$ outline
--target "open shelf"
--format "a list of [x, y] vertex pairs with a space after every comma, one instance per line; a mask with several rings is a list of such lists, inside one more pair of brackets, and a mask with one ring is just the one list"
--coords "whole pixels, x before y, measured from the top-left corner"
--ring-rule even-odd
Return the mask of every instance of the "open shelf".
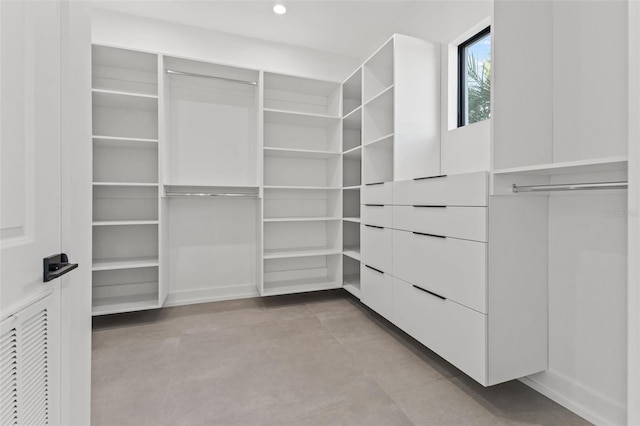
[[149, 225], [156, 225], [160, 222], [157, 220], [116, 220], [112, 221], [94, 221], [93, 224], [94, 227], [99, 226], [126, 226]]
[[310, 278], [274, 281], [265, 282], [264, 284], [265, 288], [263, 294], [265, 296], [270, 296], [294, 293], [317, 291], [339, 288], [342, 286], [339, 282], [330, 280], [327, 278], [319, 277], [321, 278]]
[[278, 249], [265, 249], [263, 259], [275, 259], [294, 258], [305, 257], [320, 256], [340, 254], [343, 251], [339, 248], [333, 247], [317, 247], [311, 248], [304, 247], [300, 248]]
[[360, 217], [343, 217], [343, 221], [357, 223], [361, 223], [361, 221]]
[[357, 146], [348, 150], [343, 153], [345, 159], [350, 160], [360, 160], [362, 155], [362, 148], [361, 146]]
[[352, 191], [355, 190], [359, 190], [361, 189], [361, 185], [356, 185], [352, 186], [348, 186], [341, 188], [344, 190], [348, 190]]
[[264, 108], [264, 119], [265, 123], [271, 123], [307, 127], [320, 127], [322, 128], [334, 125], [339, 122], [340, 117], [338, 116], [290, 111]]
[[362, 105], [362, 68], [358, 68], [351, 76], [349, 76], [343, 84], [343, 114], [345, 117]]
[[277, 218], [266, 218], [262, 220], [267, 223], [280, 222], [301, 222], [324, 221], [338, 221], [342, 219], [339, 217], [281, 217]]
[[393, 40], [391, 40], [384, 45], [367, 60], [363, 66], [363, 103], [366, 103], [394, 83], [393, 62], [394, 64]]
[[275, 109], [299, 112], [332, 115], [340, 115], [340, 101], [341, 85], [337, 83], [287, 75], [264, 72], [264, 108], [269, 109]]
[[149, 94], [122, 91], [102, 89], [92, 89], [93, 106], [117, 109], [129, 109], [149, 111], [157, 111], [158, 107], [158, 96]]
[[365, 147], [373, 145], [380, 143], [388, 142], [392, 142], [393, 141], [394, 133], [390, 133], [363, 144]]
[[93, 135], [92, 138], [95, 146], [100, 147], [109, 147], [126, 149], [127, 148], [138, 148], [136, 149], [151, 147], [158, 147], [158, 139], [120, 137], [97, 135]]
[[154, 54], [98, 45], [92, 45], [92, 87], [97, 89], [132, 92], [153, 95], [158, 93], [157, 85], [158, 57]]
[[393, 98], [393, 92], [394, 87], [393, 83], [387, 87], [383, 89], [377, 94], [367, 101], [364, 105], [367, 106], [373, 105], [380, 104], [379, 106], [386, 106], [390, 102], [392, 102]]
[[93, 305], [92, 312], [93, 316], [119, 313], [154, 309], [159, 307], [158, 300], [158, 296], [155, 292], [150, 294], [128, 295], [93, 299]]
[[341, 154], [338, 152], [332, 152], [326, 151], [312, 150], [294, 149], [286, 148], [264, 147], [264, 156], [267, 157], [299, 158], [320, 159], [327, 159]]
[[134, 258], [116, 259], [93, 259], [92, 271], [100, 271], [115, 270], [130, 269], [151, 267], [155, 267], [159, 266], [159, 259], [156, 257], [132, 257]]
[[344, 255], [349, 257], [355, 260], [359, 261], [361, 260], [360, 253], [360, 247], [355, 246], [357, 247], [344, 247], [343, 252]]
[[97, 186], [126, 187], [157, 187], [160, 185], [157, 183], [131, 182], [92, 182], [93, 186]]
[[549, 176], [606, 172], [627, 170], [628, 166], [628, 156], [618, 156], [616, 157], [609, 157], [590, 160], [585, 160], [557, 163], [552, 163], [529, 166], [501, 169], [492, 171], [494, 175], [518, 174], [524, 175]]

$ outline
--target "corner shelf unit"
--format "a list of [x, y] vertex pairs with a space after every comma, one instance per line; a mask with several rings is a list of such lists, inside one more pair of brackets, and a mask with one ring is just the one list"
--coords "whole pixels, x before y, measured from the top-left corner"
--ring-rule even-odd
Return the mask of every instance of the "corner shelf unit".
[[343, 102], [344, 114], [342, 122], [343, 146], [343, 182], [342, 201], [343, 235], [342, 246], [343, 274], [342, 278], [343, 288], [356, 296], [360, 298], [360, 201], [361, 197], [363, 148], [362, 144], [363, 110], [362, 98], [363, 92], [363, 68], [358, 68], [343, 84]]
[[158, 91], [158, 55], [96, 45], [92, 49], [93, 73], [92, 83], [93, 115], [93, 261], [92, 269], [93, 315], [99, 315], [157, 308], [163, 304], [163, 294], [159, 285], [159, 218]]
[[341, 287], [342, 211], [341, 189], [342, 183], [341, 84], [266, 72], [264, 76], [263, 141], [263, 207], [262, 212], [263, 278], [259, 286], [260, 294], [265, 296], [322, 290]]

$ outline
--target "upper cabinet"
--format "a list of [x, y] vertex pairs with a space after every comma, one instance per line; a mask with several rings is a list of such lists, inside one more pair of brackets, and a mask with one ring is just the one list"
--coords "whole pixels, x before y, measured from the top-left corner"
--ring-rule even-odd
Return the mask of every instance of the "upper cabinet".
[[[361, 124], [363, 183], [366, 184], [440, 175], [440, 83], [439, 79], [440, 49], [438, 45], [408, 36], [396, 34], [368, 59], [359, 71], [344, 83], [345, 93], [350, 95], [345, 100], [345, 108], [355, 110], [362, 100]], [[357, 90], [355, 84], [361, 71], [362, 91]]]

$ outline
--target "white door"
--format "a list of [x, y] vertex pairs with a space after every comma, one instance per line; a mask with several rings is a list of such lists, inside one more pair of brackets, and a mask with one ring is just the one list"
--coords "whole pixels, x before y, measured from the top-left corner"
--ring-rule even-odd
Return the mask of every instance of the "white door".
[[[68, 22], [68, 6], [58, 1], [0, 1], [0, 326], [0, 425], [23, 424], [60, 424], [63, 411], [61, 387], [71, 372], [61, 370], [61, 365], [66, 365], [60, 354], [62, 346], [61, 311], [65, 304], [63, 298], [74, 298], [67, 290], [62, 291], [66, 278], [57, 278], [44, 283], [43, 258], [61, 253], [61, 176], [62, 128], [61, 89], [63, 40], [69, 31], [60, 22]], [[90, 335], [75, 336], [90, 342]]]

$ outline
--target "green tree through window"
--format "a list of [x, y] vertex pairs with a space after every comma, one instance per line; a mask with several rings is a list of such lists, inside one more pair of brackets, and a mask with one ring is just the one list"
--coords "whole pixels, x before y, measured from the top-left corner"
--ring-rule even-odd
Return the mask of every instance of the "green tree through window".
[[458, 46], [458, 93], [458, 127], [488, 119], [491, 115], [491, 38], [490, 27], [486, 28]]

